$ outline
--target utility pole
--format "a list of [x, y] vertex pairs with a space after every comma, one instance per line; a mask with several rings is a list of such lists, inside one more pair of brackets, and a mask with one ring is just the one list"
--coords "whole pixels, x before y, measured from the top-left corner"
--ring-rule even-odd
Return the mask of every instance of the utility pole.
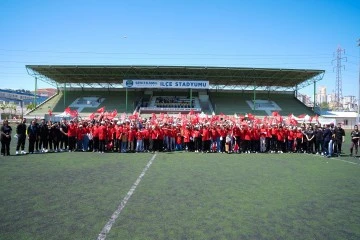
[[342, 56], [342, 54], [345, 54], [345, 50], [343, 49], [339, 46], [336, 52], [336, 57], [333, 61], [333, 62], [336, 61], [336, 66], [333, 68], [336, 68], [336, 74], [335, 93], [335, 108], [336, 110], [340, 110], [344, 107], [342, 107], [342, 102], [341, 102], [343, 98], [342, 93], [342, 71], [343, 67], [345, 70], [345, 66], [343, 65], [342, 64], [342, 60], [348, 61], [347, 60], [347, 58]]

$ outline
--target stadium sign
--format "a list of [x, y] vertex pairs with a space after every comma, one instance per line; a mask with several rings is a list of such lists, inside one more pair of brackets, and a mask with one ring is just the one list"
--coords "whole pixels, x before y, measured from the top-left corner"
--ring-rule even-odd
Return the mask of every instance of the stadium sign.
[[164, 80], [123, 80], [123, 86], [127, 88], [165, 88], [172, 89], [170, 88], [190, 89], [188, 88], [197, 89], [208, 89], [209, 87], [209, 81], [199, 81], [177, 80], [168, 80], [170, 81]]

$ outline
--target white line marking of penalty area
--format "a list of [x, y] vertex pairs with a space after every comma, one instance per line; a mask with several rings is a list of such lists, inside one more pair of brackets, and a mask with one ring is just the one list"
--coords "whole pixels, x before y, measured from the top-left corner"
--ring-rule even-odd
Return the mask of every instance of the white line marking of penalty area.
[[[359, 163], [349, 161], [335, 158], [329, 158], [327, 159], [333, 160], [340, 161], [352, 164], [356, 165], [360, 165]], [[318, 156], [324, 159], [325, 160], [328, 158], [321, 156]]]
[[118, 218], [120, 214], [125, 207], [128, 201], [131, 197], [132, 196], [143, 177], [152, 164], [156, 156], [156, 155], [157, 154], [153, 155], [151, 159], [150, 159], [145, 167], [128, 192], [121, 202], [120, 204], [110, 218], [108, 222], [107, 222], [98, 236], [97, 240], [105, 240], [107, 235], [110, 231], [117, 218]]
[[340, 161], [352, 164], [356, 165], [360, 165], [359, 163], [357, 163], [345, 160], [333, 158], [332, 160]]

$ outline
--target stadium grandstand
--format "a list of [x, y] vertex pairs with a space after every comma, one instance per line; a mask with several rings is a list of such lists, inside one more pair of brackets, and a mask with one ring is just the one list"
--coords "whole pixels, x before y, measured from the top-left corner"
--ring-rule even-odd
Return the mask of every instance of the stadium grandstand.
[[253, 68], [221, 67], [175, 66], [88, 66], [82, 65], [78, 66], [62, 65], [27, 65], [26, 68], [29, 74], [34, 77], [36, 86], [38, 80], [51, 84], [58, 89], [58, 93], [41, 104], [29, 114], [35, 116], [44, 116], [50, 111], [54, 114], [62, 113], [67, 108], [76, 109], [80, 116], [85, 117], [103, 107], [108, 111], [116, 110], [120, 113], [132, 113], [136, 111], [142, 114], [161, 113], [187, 113], [191, 111], [208, 114], [224, 114], [229, 115], [250, 113], [260, 116], [267, 116], [276, 111], [283, 115], [292, 114], [296, 115], [303, 114], [314, 115], [313, 109], [306, 106], [297, 99], [298, 90], [312, 84], [316, 87], [316, 83], [323, 78], [324, 70], [293, 69]]

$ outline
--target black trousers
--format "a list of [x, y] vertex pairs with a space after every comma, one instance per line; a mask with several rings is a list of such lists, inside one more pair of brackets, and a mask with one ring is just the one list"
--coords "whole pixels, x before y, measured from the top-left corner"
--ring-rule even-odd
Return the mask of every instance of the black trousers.
[[33, 153], [34, 151], [36, 139], [36, 137], [30, 136], [29, 137], [29, 142], [28, 151], [29, 153]]
[[201, 137], [195, 137], [194, 142], [194, 150], [197, 151], [201, 151]]
[[296, 141], [296, 152], [301, 152], [302, 150], [302, 139], [297, 138]]
[[320, 140], [315, 140], [315, 151], [316, 153], [320, 153], [322, 150], [322, 141]]
[[242, 143], [242, 148], [243, 152], [246, 152], [251, 150], [250, 140], [243, 140]]
[[99, 152], [105, 152], [105, 140], [99, 140]]
[[99, 149], [99, 138], [98, 137], [94, 137], [93, 140], [93, 149], [94, 151], [98, 151]]
[[276, 148], [278, 148], [277, 143], [277, 137], [276, 135], [272, 135], [272, 137], [270, 141], [271, 141], [270, 143], [271, 145], [270, 150], [275, 151], [279, 150]]
[[202, 141], [202, 150], [203, 152], [210, 151], [210, 147], [211, 141], [209, 140], [204, 140], [206, 141]]
[[149, 147], [150, 143], [149, 139], [144, 139], [143, 141], [144, 151], [149, 151]]
[[18, 150], [22, 149], [20, 150], [24, 151], [25, 145], [26, 135], [19, 134], [18, 137], [16, 151], [20, 151]]
[[9, 137], [10, 138], [4, 137], [2, 137], [1, 142], [1, 154], [4, 155], [10, 155], [10, 146], [11, 138]]
[[342, 150], [342, 140], [337, 140], [336, 144], [337, 142], [336, 146], [337, 152], [339, 154], [341, 154]]
[[68, 145], [68, 136], [64, 135], [61, 135], [60, 146], [61, 149], [67, 149]]
[[58, 150], [59, 148], [59, 142], [56, 136], [55, 138], [49, 137], [49, 139], [48, 144], [50, 149], [53, 150], [51, 149]]
[[39, 146], [40, 138], [38, 135], [35, 141], [35, 146], [37, 152], [39, 150]]
[[149, 139], [149, 151], [155, 151], [154, 148], [154, 139]]
[[307, 144], [307, 152], [309, 153], [313, 153], [314, 151], [314, 140], [310, 140], [312, 141], [308, 141]]
[[69, 150], [72, 151], [76, 150], [76, 138], [74, 137], [68, 137], [69, 146]]
[[115, 146], [114, 150], [120, 153], [121, 151], [121, 139], [115, 139]]
[[40, 136], [39, 145], [39, 149], [41, 150], [42, 148], [47, 149], [48, 147], [48, 136], [46, 135], [42, 136]]

